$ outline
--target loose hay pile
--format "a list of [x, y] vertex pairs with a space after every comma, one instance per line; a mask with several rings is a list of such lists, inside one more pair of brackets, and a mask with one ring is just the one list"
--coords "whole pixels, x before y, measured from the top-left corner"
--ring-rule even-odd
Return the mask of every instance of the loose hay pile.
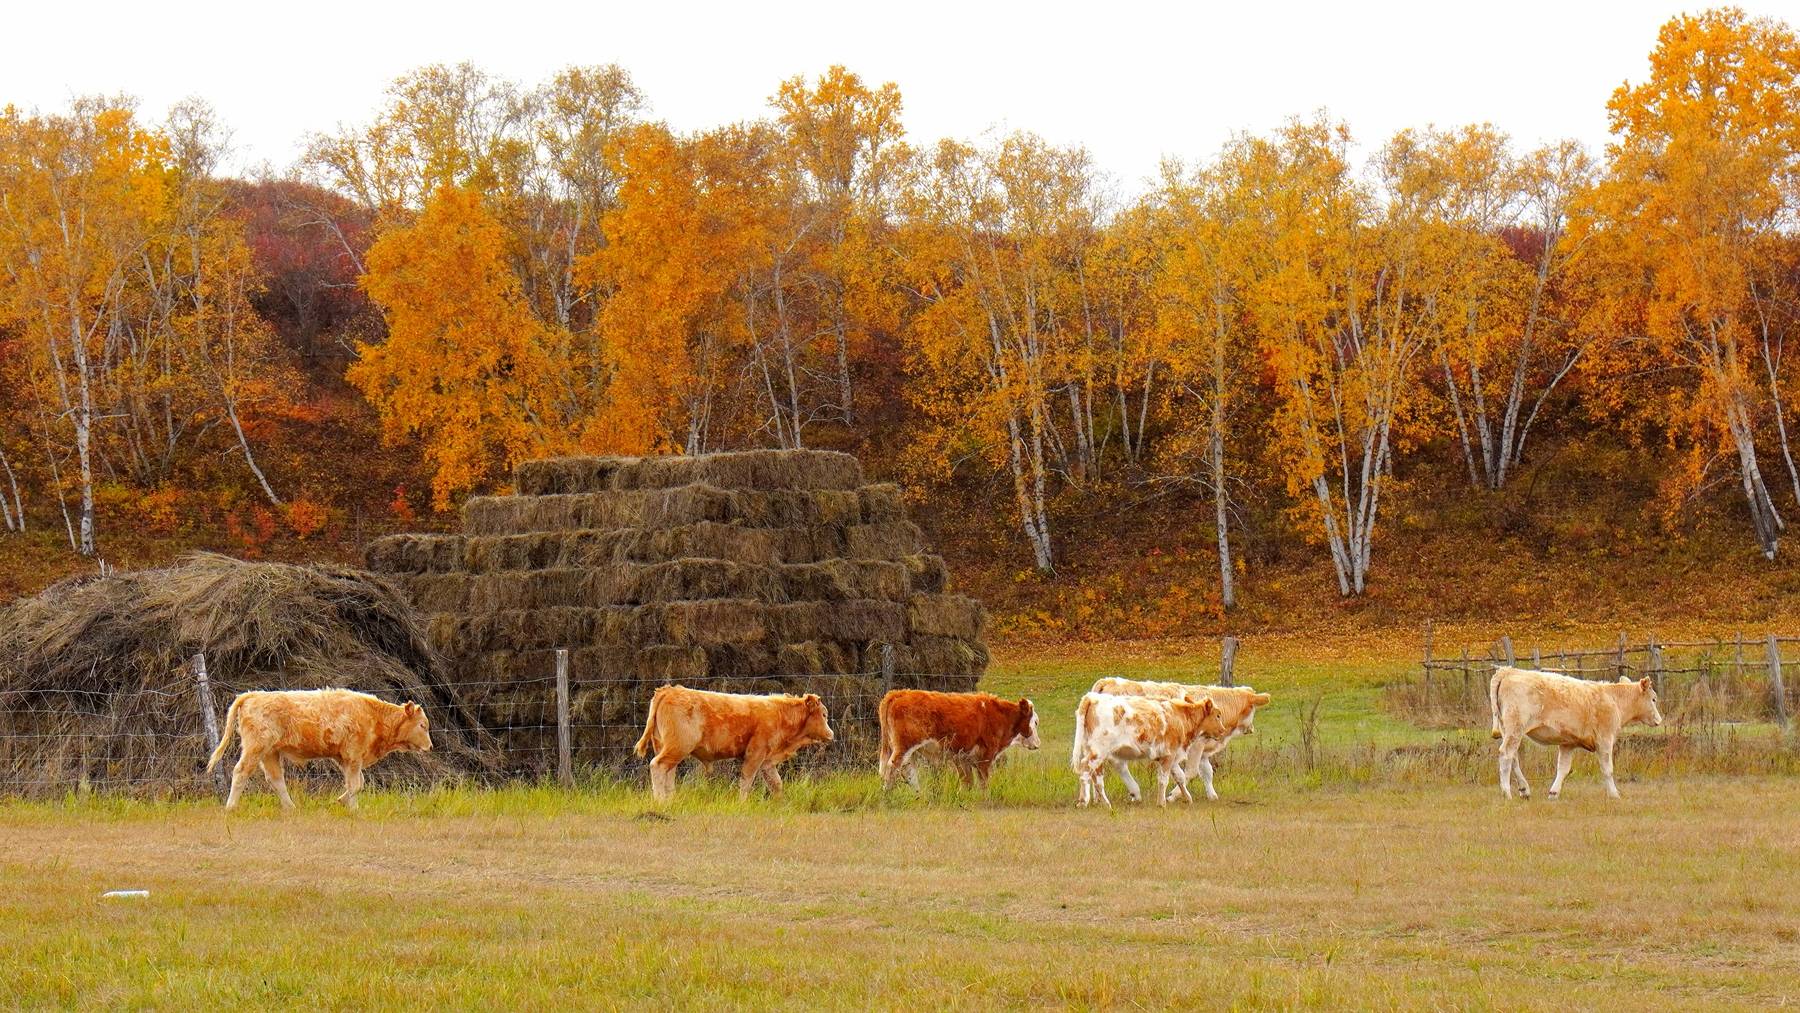
[[477, 497], [465, 504], [463, 534], [392, 536], [368, 546], [368, 567], [395, 576], [428, 620], [429, 638], [485, 728], [499, 736], [514, 767], [544, 771], [554, 760], [554, 659], [557, 648], [569, 649], [575, 755], [583, 764], [617, 766], [627, 761], [655, 686], [672, 681], [729, 692], [818, 692], [827, 700], [843, 752], [872, 751], [884, 647], [892, 651], [894, 685], [971, 690], [987, 665], [982, 610], [974, 600], [945, 593], [947, 570], [906, 516], [901, 490], [892, 484], [867, 484], [854, 456], [816, 451], [757, 451], [688, 457], [556, 459], [523, 463], [516, 471], [517, 496]]
[[479, 748], [474, 717], [441, 678], [441, 667], [410, 606], [389, 582], [366, 572], [342, 567], [251, 563], [211, 554], [194, 554], [168, 568], [73, 579], [0, 609], [0, 791], [58, 793], [96, 782], [154, 792], [210, 784], [198, 778], [208, 750], [190, 658], [205, 653], [218, 717], [236, 693], [247, 689], [345, 687], [371, 692], [390, 700], [413, 699], [425, 706], [433, 726], [434, 752], [395, 758], [373, 773], [388, 778], [481, 770], [492, 762]]

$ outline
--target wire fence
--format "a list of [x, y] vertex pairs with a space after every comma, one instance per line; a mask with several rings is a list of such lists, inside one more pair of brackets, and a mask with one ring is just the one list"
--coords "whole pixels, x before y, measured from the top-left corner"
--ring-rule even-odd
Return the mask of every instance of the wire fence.
[[[747, 676], [710, 674], [663, 680], [571, 677], [566, 652], [559, 652], [555, 673], [550, 676], [437, 683], [447, 700], [419, 700], [433, 726], [433, 754], [395, 754], [369, 771], [371, 784], [424, 785], [447, 779], [556, 780], [567, 786], [595, 774], [643, 778], [646, 762], [634, 754], [654, 690], [666, 683], [731, 693], [817, 693], [827, 708], [835, 737], [831, 743], [804, 748], [784, 766], [789, 771], [817, 771], [873, 763], [878, 741], [878, 701], [890, 688], [973, 689], [972, 677], [895, 671], [889, 651], [879, 672]], [[223, 729], [225, 710], [239, 692], [280, 687], [206, 673], [204, 658], [197, 655], [188, 677], [159, 687], [39, 689], [0, 708], [0, 796], [46, 797], [94, 791], [167, 798], [221, 792], [238, 753], [233, 746], [211, 778], [204, 769]], [[290, 765], [289, 782], [324, 787], [340, 779], [331, 763]], [[460, 749], [445, 749], [453, 737]]]
[[1732, 722], [1772, 722], [1785, 728], [1800, 706], [1800, 672], [1800, 637], [1767, 634], [1751, 638], [1738, 633], [1731, 639], [1663, 641], [1651, 636], [1635, 642], [1624, 632], [1608, 647], [1566, 647], [1517, 649], [1508, 635], [1475, 652], [1464, 646], [1455, 657], [1436, 653], [1428, 625], [1419, 677], [1394, 688], [1390, 695], [1401, 709], [1438, 726], [1485, 727], [1491, 722], [1489, 683], [1496, 666], [1509, 665], [1600, 681], [1651, 678], [1665, 717], [1703, 708], [1711, 719]]

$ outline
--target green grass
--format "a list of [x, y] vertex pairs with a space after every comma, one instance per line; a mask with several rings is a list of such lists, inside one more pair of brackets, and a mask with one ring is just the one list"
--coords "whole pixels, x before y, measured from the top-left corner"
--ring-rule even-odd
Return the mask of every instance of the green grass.
[[[588, 780], [572, 793], [547, 785], [370, 792], [356, 814], [332, 806], [324, 789], [300, 792], [301, 811], [283, 814], [261, 789], [232, 817], [211, 802], [84, 797], [0, 805], [0, 979], [10, 1004], [27, 1007], [512, 1008], [1343, 1008], [1761, 1008], [1800, 1000], [1800, 789], [1790, 750], [1770, 735], [1702, 748], [1663, 731], [1634, 734], [1619, 763], [1623, 801], [1604, 800], [1591, 759], [1579, 762], [1561, 802], [1502, 802], [1484, 731], [1421, 731], [1382, 708], [1379, 686], [1409, 666], [1391, 657], [1268, 657], [1242, 677], [1277, 698], [1220, 766], [1221, 803], [1075, 811], [1067, 754], [1073, 701], [1100, 674], [1193, 679], [1204, 657], [1098, 655], [1003, 661], [986, 681], [996, 692], [1033, 695], [1045, 717], [1043, 751], [1010, 753], [985, 796], [938, 770], [922, 799], [903, 787], [885, 795], [869, 771], [790, 776], [784, 798], [739, 800], [731, 781], [685, 778], [671, 807], [653, 807], [638, 778]], [[1311, 751], [1302, 738], [1301, 704], [1319, 701]], [[148, 900], [100, 901], [107, 888], [149, 888]], [[1534, 749], [1525, 758], [1540, 787], [1551, 753]], [[1723, 777], [1719, 769], [1782, 773]]]

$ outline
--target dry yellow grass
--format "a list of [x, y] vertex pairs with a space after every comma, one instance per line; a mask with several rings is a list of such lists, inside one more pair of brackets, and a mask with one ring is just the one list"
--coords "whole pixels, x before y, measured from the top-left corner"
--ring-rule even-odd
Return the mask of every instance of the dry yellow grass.
[[[1209, 806], [1105, 812], [1011, 807], [962, 797], [928, 807], [904, 799], [829, 813], [698, 790], [664, 819], [646, 816], [642, 795], [617, 789], [571, 795], [543, 789], [375, 796], [357, 817], [313, 804], [288, 817], [263, 804], [235, 819], [206, 804], [81, 803], [0, 808], [0, 976], [19, 1006], [588, 1007], [1240, 1007], [1761, 1008], [1800, 1001], [1800, 781], [1787, 778], [1694, 779], [1629, 784], [1623, 803], [1607, 803], [1592, 784], [1574, 783], [1565, 801], [1504, 804], [1490, 786], [1344, 792], [1280, 790]], [[147, 901], [99, 901], [104, 888], [149, 888]], [[1032, 775], [1018, 764], [1000, 778]]]

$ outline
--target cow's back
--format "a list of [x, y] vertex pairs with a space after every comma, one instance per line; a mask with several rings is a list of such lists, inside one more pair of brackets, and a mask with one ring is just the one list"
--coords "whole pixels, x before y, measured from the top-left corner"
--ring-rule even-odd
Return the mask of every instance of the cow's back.
[[356, 759], [367, 755], [382, 726], [384, 709], [392, 706], [364, 693], [339, 688], [308, 691], [275, 691], [246, 693], [239, 704], [239, 734], [247, 743], [254, 742], [291, 760], [332, 759]]

